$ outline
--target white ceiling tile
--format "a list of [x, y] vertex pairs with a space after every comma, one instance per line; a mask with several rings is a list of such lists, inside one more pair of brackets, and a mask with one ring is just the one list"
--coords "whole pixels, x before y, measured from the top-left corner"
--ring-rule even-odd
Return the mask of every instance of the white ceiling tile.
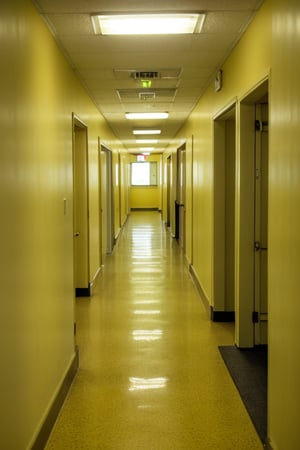
[[94, 12], [94, 13], [106, 11], [107, 12], [126, 11], [130, 12], [155, 11], [181, 11], [198, 10], [202, 11], [213, 10], [253, 10], [259, 7], [262, 2], [261, 0], [185, 0], [184, 2], [181, 0], [152, 0], [150, 4], [144, 0], [102, 0], [100, 4], [98, 0], [35, 0], [35, 3], [39, 4], [43, 11], [47, 13], [68, 12]]
[[47, 18], [53, 26], [58, 36], [79, 36], [81, 37], [87, 35], [94, 36], [93, 28], [90, 16], [89, 14], [48, 14]]
[[211, 12], [207, 14], [203, 29], [203, 34], [210, 33], [218, 34], [223, 33], [228, 33], [230, 30], [230, 33], [237, 34], [245, 24], [251, 19], [252, 15], [252, 11], [218, 11], [214, 12]]
[[[92, 98], [118, 138], [126, 143], [132, 141], [132, 126], [162, 127], [164, 135], [164, 146], [170, 140], [182, 125], [206, 87], [237, 41], [262, 1], [254, 0], [152, 0], [150, 4], [144, 0], [32, 0], [37, 6], [38, 11], [42, 14], [75, 72], [87, 88]], [[92, 13], [102, 12], [165, 11], [178, 11], [199, 10], [207, 13], [203, 33], [198, 35], [164, 36], [108, 36], [94, 35], [90, 17]], [[134, 80], [132, 75], [133, 71], [167, 71], [178, 71], [178, 78], [168, 79], [152, 79], [152, 89], [178, 89], [172, 101], [150, 100], [121, 101], [117, 94], [117, 89], [140, 89], [140, 81]], [[125, 119], [125, 111], [170, 111], [170, 117], [167, 121], [133, 122]]]

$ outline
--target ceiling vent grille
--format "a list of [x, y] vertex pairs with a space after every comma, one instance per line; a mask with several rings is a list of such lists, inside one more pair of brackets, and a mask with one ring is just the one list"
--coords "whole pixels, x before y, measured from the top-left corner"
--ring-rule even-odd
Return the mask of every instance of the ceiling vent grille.
[[121, 102], [123, 102], [150, 101], [150, 100], [158, 102], [173, 102], [177, 92], [177, 89], [169, 88], [161, 89], [147, 90], [143, 91], [140, 89], [121, 89], [117, 90], [117, 94]]
[[146, 92], [140, 92], [139, 95], [140, 100], [143, 101], [155, 100], [155, 92], [150, 92], [144, 91]]
[[138, 71], [132, 73], [132, 77], [137, 80], [151, 80], [160, 78], [160, 76], [159, 72], [155, 71]]
[[182, 68], [162, 68], [154, 71], [153, 70], [131, 69], [114, 69], [113, 71], [115, 79], [122, 80], [130, 79], [139, 80], [146, 79], [153, 80], [158, 79], [163, 80], [170, 79], [168, 80], [176, 79], [180, 79], [182, 72]]

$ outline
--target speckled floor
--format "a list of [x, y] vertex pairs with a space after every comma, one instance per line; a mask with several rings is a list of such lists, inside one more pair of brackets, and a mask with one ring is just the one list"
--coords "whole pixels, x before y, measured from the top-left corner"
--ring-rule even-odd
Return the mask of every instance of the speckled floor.
[[108, 256], [93, 297], [89, 299], [77, 299], [77, 315], [78, 343], [80, 351], [80, 367], [69, 395], [47, 445], [47, 450], [97, 449], [110, 450], [187, 450], [226, 449], [251, 450], [262, 449], [262, 445], [219, 353], [218, 345], [233, 345], [233, 324], [211, 323], [187, 271], [180, 249], [163, 226], [159, 212], [133, 212], [129, 219], [112, 256]]

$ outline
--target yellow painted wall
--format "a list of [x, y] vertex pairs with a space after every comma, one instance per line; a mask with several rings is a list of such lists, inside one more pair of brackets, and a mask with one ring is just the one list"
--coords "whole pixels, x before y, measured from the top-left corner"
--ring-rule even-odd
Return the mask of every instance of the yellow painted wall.
[[[161, 162], [162, 158], [161, 155], [154, 155], [147, 156], [147, 161], [157, 161], [157, 179], [158, 183], [157, 186], [149, 186], [145, 187], [141, 186], [130, 186], [129, 200], [130, 208], [132, 209], [155, 208], [160, 210], [162, 201], [161, 200], [161, 194], [162, 190], [161, 181]], [[129, 157], [129, 162], [136, 162], [136, 157], [134, 156]]]
[[299, 83], [300, 63], [300, 30], [299, 26], [300, 16], [300, 3], [296, 0], [273, 0], [273, 33], [271, 95], [271, 125], [269, 163], [270, 167], [269, 198], [269, 311], [270, 318], [269, 329], [269, 434], [273, 448], [277, 450], [291, 449], [296, 450], [300, 448], [299, 420], [300, 416], [300, 357], [300, 333], [299, 320], [300, 312], [299, 289], [300, 245], [299, 231], [300, 227], [300, 153], [299, 149], [300, 135], [300, 87]]
[[[128, 213], [128, 157], [81, 86], [61, 54], [51, 35], [29, 0], [13, 0], [0, 4], [0, 49], [3, 62], [0, 74], [1, 147], [0, 151], [1, 247], [1, 303], [0, 326], [1, 363], [0, 382], [2, 387], [1, 402], [5, 406], [0, 413], [0, 446], [9, 449], [29, 448], [74, 356], [72, 169], [72, 111], [87, 124], [89, 133], [90, 250], [91, 278], [96, 273], [100, 261], [99, 222], [98, 137], [114, 154], [114, 170], [120, 182], [114, 192], [117, 209], [115, 228], [117, 233]], [[213, 159], [213, 117], [235, 99], [239, 100], [271, 70], [270, 113], [269, 257], [269, 436], [274, 450], [297, 450], [300, 446], [300, 435], [298, 431], [299, 407], [299, 351], [300, 341], [298, 319], [300, 311], [298, 280], [300, 260], [299, 241], [300, 216], [298, 207], [300, 162], [299, 151], [300, 132], [299, 43], [300, 6], [298, 0], [266, 0], [246, 33], [223, 66], [223, 89], [217, 93], [209, 86], [166, 154], [174, 155], [181, 142], [187, 142], [187, 184], [186, 217], [187, 229], [186, 256], [191, 263], [208, 300], [212, 301]], [[64, 215], [63, 198], [67, 198], [67, 211]]]
[[171, 143], [169, 153], [176, 151], [179, 142], [194, 142], [187, 146], [187, 174], [189, 174], [191, 161], [193, 168], [191, 177], [187, 176], [187, 242], [186, 255], [188, 260], [192, 262], [195, 273], [208, 301], [212, 303], [212, 261], [213, 200], [213, 117], [220, 112], [235, 100], [243, 96], [251, 88], [269, 73], [271, 64], [271, 1], [266, 1], [244, 36], [223, 65], [223, 88], [218, 93], [214, 92], [214, 82], [209, 86], [199, 101], [189, 118], [176, 137], [176, 141]]
[[[300, 119], [299, 108], [300, 100], [299, 73], [300, 35], [299, 31], [300, 5], [297, 0], [266, 0], [244, 36], [223, 65], [223, 89], [215, 94], [212, 84], [208, 87], [189, 118], [176, 137], [164, 159], [171, 153], [175, 153], [179, 142], [193, 138], [193, 164], [191, 189], [192, 193], [192, 220], [186, 231], [192, 234], [191, 249], [187, 246], [187, 257], [191, 253], [192, 266], [209, 302], [212, 302], [212, 287], [213, 274], [212, 267], [213, 193], [213, 117], [234, 101], [238, 102], [263, 79], [270, 74], [270, 131], [269, 228], [269, 323], [268, 434], [272, 447], [276, 450], [300, 449], [300, 435], [298, 428], [300, 413], [299, 399], [300, 395], [299, 381], [300, 363], [300, 336], [298, 320], [300, 309], [298, 280], [300, 261], [299, 235], [300, 223], [299, 203], [300, 181]], [[237, 199], [240, 199], [239, 182], [237, 188]], [[240, 226], [238, 210], [236, 226]]]
[[[29, 0], [12, 0], [0, 4], [0, 46], [1, 58], [0, 85], [1, 147], [0, 151], [1, 257], [1, 303], [0, 326], [1, 363], [0, 382], [1, 386], [0, 447], [4, 449], [27, 449], [32, 442], [74, 356], [73, 253], [72, 172], [72, 112], [76, 113], [88, 126], [89, 146], [90, 216], [90, 254], [91, 278], [99, 268], [99, 235], [98, 231], [99, 215], [98, 188], [98, 135], [115, 153], [122, 148], [87, 95], [63, 57], [46, 26]], [[67, 210], [65, 215], [63, 198], [67, 198]]]
[[133, 209], [137, 208], [138, 209], [148, 208], [151, 209], [156, 208], [154, 209], [159, 209], [159, 205], [160, 201], [159, 196], [159, 188], [150, 186], [148, 187], [131, 187], [130, 192], [130, 207]]

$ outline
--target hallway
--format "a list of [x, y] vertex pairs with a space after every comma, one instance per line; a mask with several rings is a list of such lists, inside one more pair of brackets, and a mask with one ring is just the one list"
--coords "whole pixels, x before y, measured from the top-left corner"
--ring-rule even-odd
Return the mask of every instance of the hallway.
[[218, 345], [233, 345], [233, 324], [211, 322], [191, 280], [182, 254], [177, 243], [162, 224], [160, 213], [140, 211], [131, 213], [119, 239], [113, 254], [107, 258], [92, 298], [77, 298], [76, 303], [77, 342], [79, 346], [80, 366], [70, 392], [47, 446], [47, 450], [97, 449], [110, 450], [174, 450], [179, 449], [250, 450], [261, 449], [262, 445], [219, 353]]

